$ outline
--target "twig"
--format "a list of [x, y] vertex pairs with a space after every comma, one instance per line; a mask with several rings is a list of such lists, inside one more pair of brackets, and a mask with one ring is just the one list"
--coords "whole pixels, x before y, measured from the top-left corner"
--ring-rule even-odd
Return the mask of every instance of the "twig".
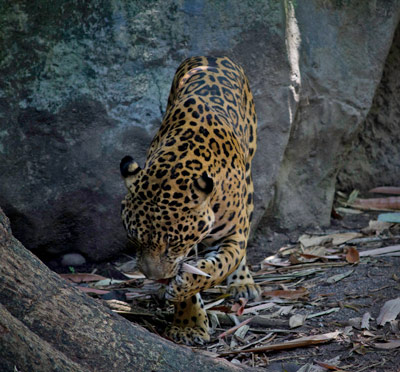
[[250, 318], [243, 321], [237, 325], [224, 332], [217, 337], [220, 338], [221, 338], [233, 333], [234, 332], [241, 327], [249, 323], [253, 318]]
[[358, 369], [358, 372], [363, 372], [361, 371], [367, 370], [371, 368], [379, 365], [383, 366], [386, 362], [386, 359], [382, 358], [384, 359], [380, 362], [379, 362], [372, 364], [366, 366], [360, 369]]
[[261, 347], [245, 350], [233, 350], [218, 354], [221, 356], [227, 356], [232, 354], [236, 354], [254, 352], [254, 353], [271, 351], [276, 350], [282, 350], [313, 345], [328, 342], [333, 340], [341, 333], [337, 331], [331, 333], [313, 336], [303, 337], [299, 339], [291, 340], [279, 343], [268, 345]]
[[[253, 317], [247, 316], [241, 316], [237, 317], [241, 322], [246, 320], [251, 319], [251, 325], [254, 325], [262, 327], [284, 327], [288, 326], [288, 321], [286, 320], [274, 319], [269, 319], [258, 315]], [[221, 313], [216, 313], [216, 314], [221, 325], [232, 325], [233, 321], [231, 319], [227, 314]]]
[[245, 345], [237, 349], [246, 349], [250, 347], [251, 346], [261, 343], [267, 339], [271, 338], [272, 340], [274, 335], [274, 334], [272, 331], [265, 336], [260, 339], [253, 342]]

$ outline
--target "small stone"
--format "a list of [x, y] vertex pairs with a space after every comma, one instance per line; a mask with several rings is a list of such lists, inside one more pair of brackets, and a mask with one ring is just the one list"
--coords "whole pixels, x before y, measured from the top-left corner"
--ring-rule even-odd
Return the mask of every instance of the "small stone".
[[78, 266], [82, 265], [86, 263], [86, 260], [81, 254], [77, 253], [69, 253], [62, 256], [61, 265], [64, 266]]

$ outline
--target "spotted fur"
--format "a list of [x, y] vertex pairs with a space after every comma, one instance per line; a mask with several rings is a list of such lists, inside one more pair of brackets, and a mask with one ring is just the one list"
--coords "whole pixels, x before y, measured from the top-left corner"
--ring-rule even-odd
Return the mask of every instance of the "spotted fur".
[[[199, 293], [227, 279], [230, 292], [237, 297], [255, 298], [259, 292], [246, 266], [245, 255], [253, 207], [253, 185], [251, 175], [251, 163], [256, 147], [256, 132], [257, 122], [253, 98], [243, 69], [228, 58], [192, 57], [183, 62], [176, 72], [171, 89], [165, 116], [158, 132], [151, 143], [143, 170], [128, 156], [121, 161], [121, 170], [128, 192], [122, 203], [122, 218], [129, 237], [136, 244], [138, 266], [147, 277], [153, 279], [170, 279], [165, 296], [175, 304], [174, 322], [166, 334], [176, 341], [188, 344], [202, 343], [209, 340], [208, 319]], [[208, 277], [181, 271], [181, 263], [199, 243], [203, 246], [213, 247], [210, 253], [196, 263], [197, 267], [210, 276]]]

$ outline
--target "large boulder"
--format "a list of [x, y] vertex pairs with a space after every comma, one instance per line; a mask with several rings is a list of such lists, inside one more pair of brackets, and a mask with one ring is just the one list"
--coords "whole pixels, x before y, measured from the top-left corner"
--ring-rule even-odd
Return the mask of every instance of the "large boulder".
[[0, 118], [0, 203], [10, 218], [16, 235], [28, 248], [50, 253], [78, 251], [92, 259], [103, 259], [121, 250], [126, 242], [119, 218], [119, 204], [125, 192], [118, 170], [119, 159], [126, 154], [132, 154], [140, 164], [144, 161], [147, 148], [162, 119], [171, 82], [176, 68], [183, 59], [192, 55], [227, 55], [245, 67], [254, 93], [259, 120], [258, 149], [254, 163], [254, 176], [256, 191], [256, 224], [264, 215], [275, 216], [282, 228], [328, 223], [337, 173], [354, 136], [369, 110], [399, 18], [400, 1], [346, 2], [311, 0], [306, 2], [278, 1], [260, 2], [238, 0], [227, 2], [162, 0], [149, 2], [135, 2], [124, 0], [80, 2], [26, 1], [0, 3]]
[[338, 187], [346, 191], [358, 189], [364, 192], [374, 187], [383, 185], [392, 186], [400, 186], [400, 67], [400, 24], [396, 31], [392, 46], [386, 61], [381, 81], [376, 91], [371, 108], [364, 123], [360, 126], [351, 151], [347, 157], [343, 168], [338, 175]]

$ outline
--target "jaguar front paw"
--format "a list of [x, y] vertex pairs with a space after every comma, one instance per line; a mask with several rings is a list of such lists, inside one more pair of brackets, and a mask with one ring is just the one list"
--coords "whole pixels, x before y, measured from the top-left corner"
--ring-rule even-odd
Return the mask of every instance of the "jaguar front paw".
[[177, 343], [184, 344], [189, 346], [202, 345], [210, 341], [210, 336], [207, 330], [200, 327], [187, 327], [183, 328], [176, 326], [171, 326], [166, 330], [165, 335], [172, 340]]
[[178, 343], [189, 345], [202, 345], [210, 340], [209, 327], [209, 321], [200, 294], [196, 294], [184, 301], [180, 302], [174, 304], [175, 309], [173, 325], [166, 330], [166, 336]]
[[231, 296], [235, 298], [235, 299], [244, 298], [251, 300], [256, 298], [261, 294], [261, 290], [260, 286], [254, 283], [249, 283], [247, 284], [241, 284], [237, 285], [235, 284], [231, 284], [228, 288], [228, 292]]

